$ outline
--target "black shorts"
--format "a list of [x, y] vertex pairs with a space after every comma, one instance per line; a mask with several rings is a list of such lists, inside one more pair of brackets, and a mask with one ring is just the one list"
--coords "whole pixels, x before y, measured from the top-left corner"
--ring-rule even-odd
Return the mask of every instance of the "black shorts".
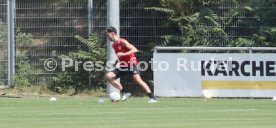
[[116, 69], [112, 71], [116, 76], [115, 79], [117, 79], [125, 75], [129, 75], [134, 76], [132, 75], [139, 74], [140, 76], [140, 73], [138, 69], [137, 65], [131, 65], [133, 66], [122, 68], [124, 67], [116, 68]]

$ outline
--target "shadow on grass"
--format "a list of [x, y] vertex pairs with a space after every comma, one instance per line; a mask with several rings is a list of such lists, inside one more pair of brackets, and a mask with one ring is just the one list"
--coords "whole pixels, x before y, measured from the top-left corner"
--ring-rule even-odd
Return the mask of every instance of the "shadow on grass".
[[5, 94], [7, 93], [2, 93], [1, 95], [0, 93], [0, 98], [21, 98], [23, 97], [15, 96], [9, 96]]

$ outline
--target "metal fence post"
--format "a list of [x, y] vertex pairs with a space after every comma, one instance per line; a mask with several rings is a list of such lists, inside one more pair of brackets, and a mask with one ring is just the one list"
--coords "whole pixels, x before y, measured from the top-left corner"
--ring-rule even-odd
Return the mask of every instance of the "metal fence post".
[[7, 0], [8, 6], [7, 10], [8, 12], [8, 85], [10, 85], [14, 77], [15, 71], [15, 17], [15, 0]]
[[92, 26], [93, 28], [93, 0], [88, 0], [88, 35], [89, 37], [92, 32], [93, 30]]
[[[92, 29], [93, 25], [92, 27], [93, 21], [93, 0], [88, 0], [88, 11], [87, 9], [88, 13], [88, 39], [89, 37], [92, 33], [93, 27]], [[91, 73], [89, 70], [89, 77], [88, 75], [89, 82], [89, 86], [93, 85], [92, 84], [91, 77], [90, 79]]]

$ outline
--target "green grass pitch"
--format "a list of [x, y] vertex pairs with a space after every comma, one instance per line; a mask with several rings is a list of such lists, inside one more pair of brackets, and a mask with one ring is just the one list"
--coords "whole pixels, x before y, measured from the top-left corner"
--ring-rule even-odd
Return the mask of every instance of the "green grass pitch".
[[276, 102], [268, 99], [260, 99], [256, 100], [252, 99], [212, 99], [205, 101], [199, 98], [159, 98], [159, 103], [155, 104], [147, 104], [147, 98], [136, 98], [132, 97], [128, 101], [124, 102], [113, 103], [105, 99], [105, 103], [97, 103], [98, 98], [92, 98], [66, 97], [68, 98], [59, 97], [54, 102], [49, 101], [49, 98], [1, 98], [0, 99], [0, 128], [276, 128]]

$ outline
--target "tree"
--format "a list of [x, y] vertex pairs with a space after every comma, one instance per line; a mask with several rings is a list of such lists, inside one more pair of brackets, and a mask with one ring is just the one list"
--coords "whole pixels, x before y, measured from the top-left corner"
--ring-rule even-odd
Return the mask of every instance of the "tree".
[[[179, 34], [167, 35], [163, 36], [164, 39], [163, 46], [173, 45], [180, 46], [233, 46], [231, 47], [240, 46], [271, 46], [275, 38], [274, 32], [276, 28], [270, 27], [268, 28], [260, 26], [265, 26], [275, 24], [275, 22], [267, 21], [264, 19], [269, 19], [270, 16], [275, 14], [271, 10], [270, 6], [272, 6], [276, 3], [271, 0], [265, 2], [258, 2], [254, 0], [240, 0], [242, 1], [234, 0], [160, 0], [161, 7], [151, 7], [145, 9], [158, 11], [166, 13], [168, 17], [168, 24], [174, 24], [178, 26], [179, 30]], [[267, 11], [263, 11], [259, 10], [257, 6], [265, 7]], [[272, 38], [271, 41], [266, 41], [265, 34]], [[259, 20], [261, 15], [266, 16]], [[262, 12], [264, 12], [268, 15], [262, 15]], [[265, 3], [270, 1], [270, 5]], [[255, 19], [255, 21], [251, 19]]]

